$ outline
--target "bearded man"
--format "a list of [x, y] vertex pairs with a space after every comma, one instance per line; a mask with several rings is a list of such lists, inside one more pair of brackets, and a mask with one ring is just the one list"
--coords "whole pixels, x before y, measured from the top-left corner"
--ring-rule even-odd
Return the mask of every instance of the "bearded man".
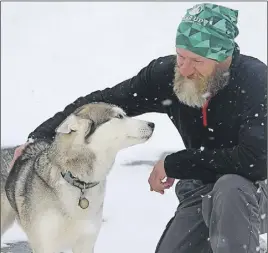
[[[178, 130], [186, 148], [168, 155], [154, 166], [148, 181], [152, 190], [163, 194], [165, 190], [171, 187], [175, 179], [180, 179], [176, 185], [175, 190], [179, 200], [179, 205], [174, 215], [168, 223], [160, 239], [155, 252], [160, 253], [241, 253], [258, 251], [259, 243], [259, 233], [267, 232], [267, 225], [262, 218], [267, 211], [267, 176], [266, 157], [267, 153], [266, 118], [267, 113], [266, 108], [267, 66], [257, 58], [241, 54], [235, 39], [239, 32], [237, 26], [238, 11], [214, 4], [199, 4], [188, 10], [178, 27], [176, 38], [176, 54], [157, 58], [153, 60], [133, 77], [118, 84], [114, 87], [96, 91], [84, 97], [79, 98], [35, 129], [29, 136], [29, 140], [50, 139], [54, 137], [57, 126], [78, 107], [91, 102], [103, 102], [115, 104], [123, 108], [129, 116], [135, 116], [151, 112], [166, 113]], [[24, 145], [15, 152], [14, 161], [23, 149]]]

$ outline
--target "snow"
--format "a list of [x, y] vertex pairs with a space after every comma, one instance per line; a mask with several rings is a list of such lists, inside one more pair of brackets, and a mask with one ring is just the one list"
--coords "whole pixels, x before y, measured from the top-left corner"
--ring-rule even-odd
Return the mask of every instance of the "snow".
[[[2, 40], [1, 73], [2, 103], [1, 146], [17, 145], [25, 142], [29, 133], [37, 126], [80, 96], [85, 95], [95, 90], [110, 87], [134, 75], [154, 58], [174, 53], [176, 28], [185, 11], [198, 2], [127, 2], [123, 3], [93, 2], [57, 2], [51, 3], [45, 2], [33, 3], [5, 2], [1, 4]], [[130, 148], [120, 152], [109, 178], [104, 213], [104, 221], [96, 247], [96, 253], [108, 252], [140, 252], [140, 244], [143, 248], [143, 252], [153, 252], [165, 226], [174, 213], [178, 203], [173, 187], [163, 195], [151, 192], [147, 181], [153, 165], [164, 152], [174, 152], [184, 148], [181, 138], [168, 116], [150, 113], [138, 117], [156, 122], [156, 129], [153, 138], [145, 144]], [[267, 22], [267, 12], [266, 3], [218, 2], [223, 5], [240, 10], [238, 24], [240, 33], [237, 39], [242, 53], [252, 55], [267, 63]], [[10, 242], [26, 240], [26, 236], [16, 224], [2, 238], [1, 247]], [[163, 101], [167, 105], [172, 101]], [[267, 234], [262, 236], [266, 241]]]

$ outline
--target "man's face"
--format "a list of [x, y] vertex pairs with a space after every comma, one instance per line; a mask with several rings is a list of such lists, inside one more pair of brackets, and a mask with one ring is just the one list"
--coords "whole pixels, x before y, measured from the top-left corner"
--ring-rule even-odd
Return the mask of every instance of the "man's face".
[[214, 60], [208, 59], [185, 49], [181, 48], [176, 48], [177, 56], [177, 64], [175, 72], [174, 90], [179, 100], [188, 105], [193, 106], [202, 107], [206, 101], [207, 96], [214, 95], [220, 89], [228, 83], [229, 77], [228, 67], [230, 66], [231, 58], [229, 58], [225, 61], [220, 63]]

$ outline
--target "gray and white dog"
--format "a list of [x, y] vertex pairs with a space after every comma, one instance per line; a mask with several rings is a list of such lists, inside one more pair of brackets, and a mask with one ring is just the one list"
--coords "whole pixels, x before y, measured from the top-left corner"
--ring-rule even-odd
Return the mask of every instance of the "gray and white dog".
[[1, 236], [3, 235], [5, 231], [9, 229], [13, 223], [15, 218], [15, 213], [10, 204], [7, 198], [5, 191], [5, 185], [9, 172], [10, 168], [10, 164], [12, 160], [15, 150], [16, 147], [8, 147], [4, 148], [1, 148], [1, 208]]
[[[37, 141], [28, 145], [21, 156], [16, 161], [7, 179], [5, 186], [6, 194], [10, 204], [16, 215], [16, 219], [26, 233], [34, 253], [47, 253], [58, 252], [70, 247], [74, 253], [92, 253], [101, 227], [106, 180], [118, 152], [123, 149], [146, 141], [152, 136], [154, 128], [153, 123], [128, 117], [122, 109], [116, 106], [103, 103], [92, 103], [81, 107], [68, 117], [56, 130], [56, 135], [53, 141], [49, 142], [43, 141]], [[9, 208], [2, 208], [1, 215], [6, 223], [10, 225], [10, 219], [12, 212]], [[1, 227], [2, 233], [7, 229], [8, 225]]]

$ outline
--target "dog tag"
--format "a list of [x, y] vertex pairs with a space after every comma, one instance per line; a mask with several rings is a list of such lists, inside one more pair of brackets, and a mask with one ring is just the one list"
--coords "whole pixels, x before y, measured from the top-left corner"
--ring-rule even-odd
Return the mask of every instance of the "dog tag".
[[89, 202], [86, 198], [82, 197], [84, 198], [80, 198], [79, 201], [79, 206], [83, 209], [84, 209], [88, 208], [89, 204]]
[[78, 205], [83, 209], [84, 209], [88, 208], [89, 204], [89, 203], [88, 199], [84, 197], [84, 190], [81, 190], [81, 194], [80, 196]]

